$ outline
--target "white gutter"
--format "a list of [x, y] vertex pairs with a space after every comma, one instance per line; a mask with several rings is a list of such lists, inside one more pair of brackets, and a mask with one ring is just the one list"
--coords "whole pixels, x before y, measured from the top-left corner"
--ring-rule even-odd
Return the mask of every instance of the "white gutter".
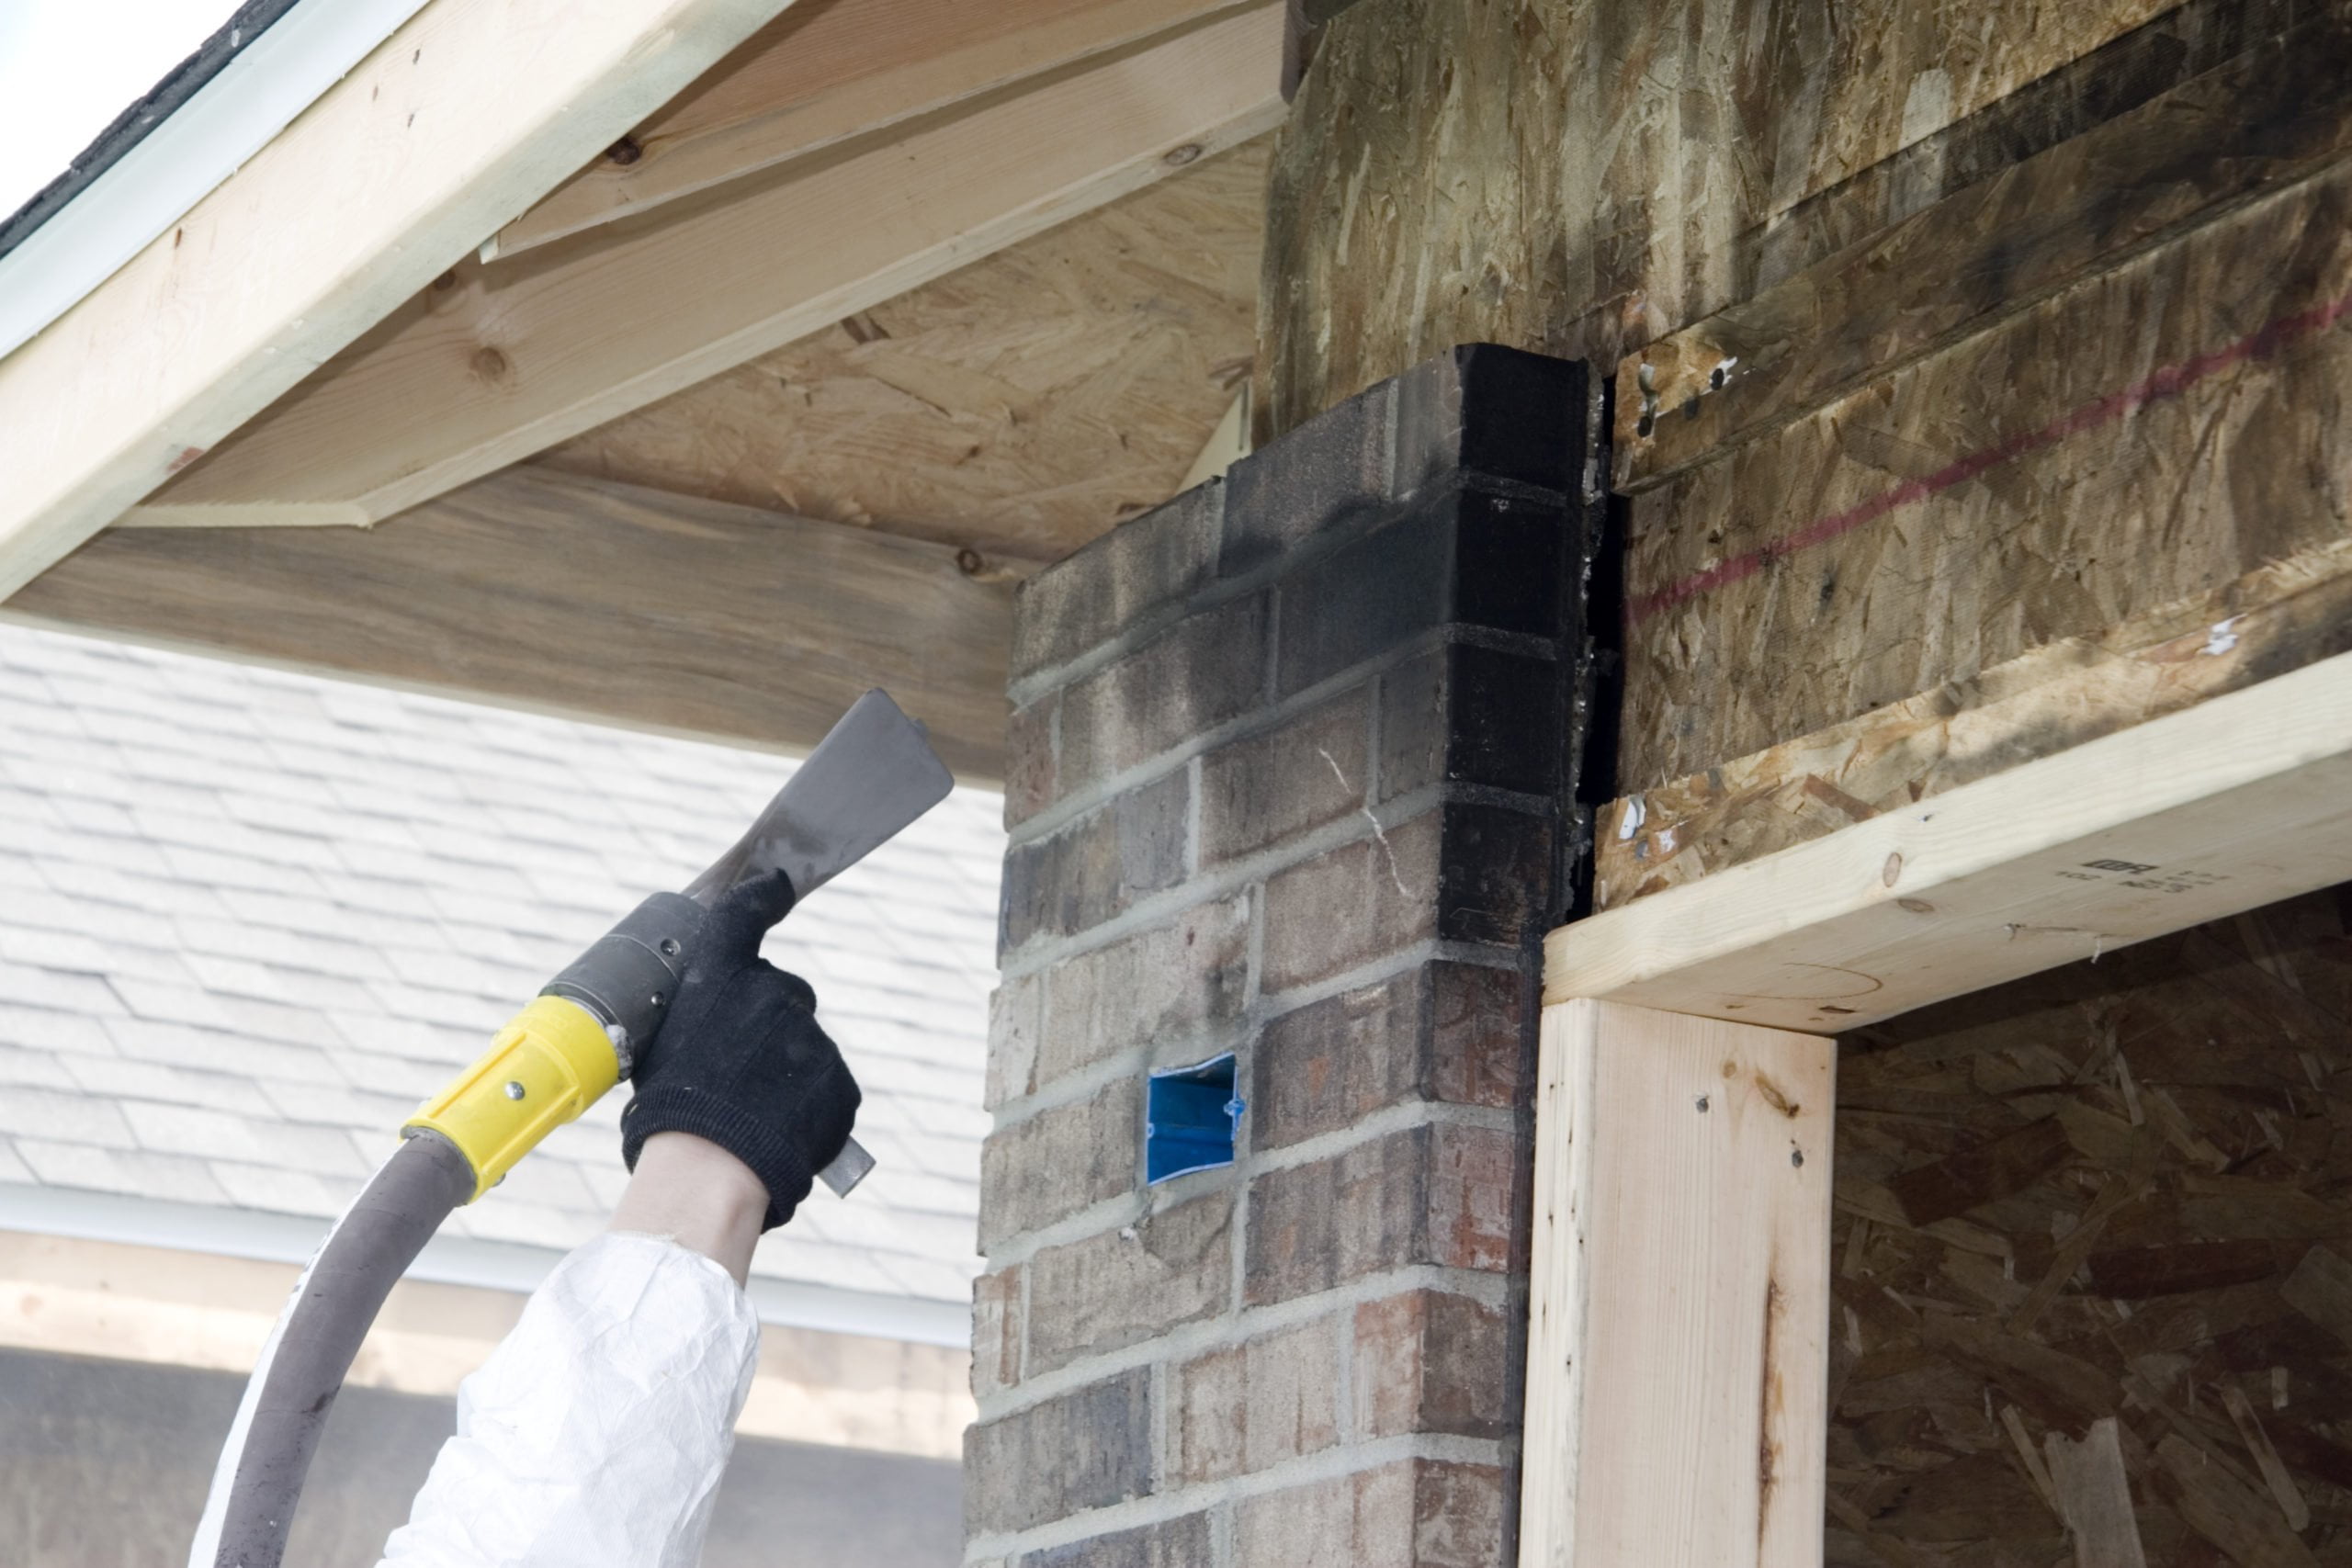
[[[13, 1182], [0, 1182], [0, 1230], [299, 1265], [309, 1262], [332, 1224], [331, 1220]], [[965, 1303], [891, 1296], [754, 1273], [746, 1289], [763, 1324], [963, 1349], [970, 1344], [969, 1308]], [[559, 1250], [444, 1235], [430, 1240], [405, 1277], [436, 1283], [529, 1293], [563, 1255]]]
[[216, 75], [0, 260], [0, 357], [8, 355], [80, 301], [180, 219], [413, 15], [426, 0], [300, 0], [220, 69]]

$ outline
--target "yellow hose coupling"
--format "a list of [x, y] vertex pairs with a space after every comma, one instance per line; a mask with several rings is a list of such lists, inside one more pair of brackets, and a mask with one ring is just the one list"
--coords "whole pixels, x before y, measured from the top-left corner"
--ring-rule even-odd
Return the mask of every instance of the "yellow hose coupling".
[[560, 997], [543, 996], [535, 999], [494, 1036], [488, 1050], [404, 1124], [404, 1132], [427, 1129], [447, 1139], [466, 1156], [477, 1178], [473, 1199], [478, 1201], [554, 1128], [573, 1120], [618, 1082], [620, 1061], [600, 1021], [576, 1003]]

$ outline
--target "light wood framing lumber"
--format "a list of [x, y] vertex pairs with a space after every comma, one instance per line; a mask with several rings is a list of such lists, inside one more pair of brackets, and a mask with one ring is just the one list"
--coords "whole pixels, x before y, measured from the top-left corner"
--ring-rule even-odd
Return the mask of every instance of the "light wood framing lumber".
[[969, 577], [948, 547], [526, 468], [485, 480], [374, 529], [109, 530], [0, 606], [10, 619], [349, 676], [543, 712], [791, 752], [810, 747], [864, 689], [881, 684], [930, 729], [935, 747], [965, 783], [1001, 778], [1012, 583]]
[[779, 11], [777, 0], [434, 0], [273, 141], [87, 299], [0, 364], [0, 598], [6, 596], [208, 450], [428, 283], [441, 269], [690, 82]]
[[1812, 1030], [1849, 1028], [2352, 877], [2352, 654], [2344, 654], [2007, 771], [1563, 928], [1547, 938], [1545, 998], [1603, 998], [1714, 1017]]
[[497, 233], [490, 249], [503, 257], [661, 205], [854, 136], [867, 135], [924, 113], [1213, 14], [1230, 11], [1244, 0], [800, 0], [684, 93]]
[[155, 506], [189, 510], [177, 519], [229, 525], [381, 519], [916, 286], [1271, 128], [1279, 117], [1280, 3], [1257, 5], [920, 119], [871, 141], [860, 141], [498, 265], [463, 264], [154, 498]]
[[1542, 1024], [1520, 1568], [1804, 1568], [1822, 1562], [1829, 1331], [1832, 1111], [1837, 1044], [1832, 1039], [1588, 1000], [1546, 1007]]

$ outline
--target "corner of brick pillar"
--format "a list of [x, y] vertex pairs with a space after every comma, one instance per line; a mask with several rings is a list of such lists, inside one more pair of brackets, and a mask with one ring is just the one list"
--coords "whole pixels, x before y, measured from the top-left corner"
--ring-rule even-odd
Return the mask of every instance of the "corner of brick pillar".
[[[1016, 617], [1001, 943], [1003, 978], [994, 1004], [974, 1333], [978, 1418], [967, 1444], [967, 1562], [990, 1568], [1505, 1568], [1514, 1552], [1539, 938], [1562, 908], [1564, 783], [1585, 659], [1580, 592], [1593, 529], [1586, 497], [1595, 409], [1584, 367], [1481, 346], [1458, 350], [1326, 412], [1204, 486], [1120, 527], [1024, 585]], [[1141, 1168], [1147, 1073], [1236, 1052], [1242, 1114], [1235, 1163], [1148, 1187]]]

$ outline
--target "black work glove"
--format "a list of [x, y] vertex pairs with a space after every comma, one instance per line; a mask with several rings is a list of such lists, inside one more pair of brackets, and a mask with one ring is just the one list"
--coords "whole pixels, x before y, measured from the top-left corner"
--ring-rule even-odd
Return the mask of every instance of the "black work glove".
[[632, 1172], [645, 1139], [662, 1132], [691, 1133], [728, 1150], [760, 1177], [771, 1199], [763, 1230], [783, 1225], [810, 1190], [815, 1176], [841, 1153], [851, 1134], [862, 1094], [833, 1043], [814, 1019], [815, 996], [807, 983], [758, 957], [762, 937], [794, 901], [788, 878], [775, 873], [730, 890], [710, 911], [665, 1022], [634, 1066], [635, 1094], [621, 1116], [624, 1157]]

